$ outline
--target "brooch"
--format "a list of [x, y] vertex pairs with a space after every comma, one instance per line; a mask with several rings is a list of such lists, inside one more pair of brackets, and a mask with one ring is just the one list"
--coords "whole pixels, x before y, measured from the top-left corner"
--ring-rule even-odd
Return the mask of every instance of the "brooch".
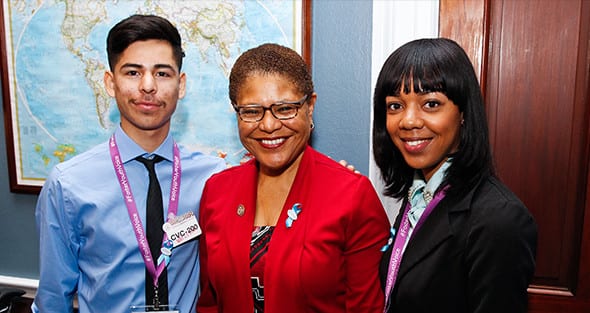
[[298, 215], [301, 211], [301, 204], [299, 203], [295, 203], [290, 210], [286, 211], [288, 216], [286, 220], [286, 226], [287, 228], [291, 228], [292, 225], [295, 220], [297, 220], [298, 216]]

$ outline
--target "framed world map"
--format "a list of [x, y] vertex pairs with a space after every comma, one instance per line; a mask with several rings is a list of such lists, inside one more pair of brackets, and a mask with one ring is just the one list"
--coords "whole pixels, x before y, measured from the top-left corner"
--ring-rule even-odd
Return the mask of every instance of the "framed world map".
[[179, 102], [171, 124], [171, 132], [178, 143], [188, 149], [222, 157], [231, 165], [238, 164], [246, 154], [237, 135], [236, 117], [228, 99], [228, 76], [234, 61], [242, 52], [266, 42], [273, 42], [296, 49], [310, 65], [311, 0], [223, 0], [213, 1], [191, 0], [91, 0], [87, 1], [75, 0], [6, 0], [0, 8], [0, 33], [2, 97], [11, 192], [38, 193], [52, 167], [108, 139], [118, 123], [119, 117], [115, 102], [104, 90], [103, 76], [108, 67], [106, 52], [106, 37], [110, 27], [131, 14], [157, 14], [170, 20], [180, 31], [186, 56], [183, 61], [183, 70], [187, 76], [187, 94]]

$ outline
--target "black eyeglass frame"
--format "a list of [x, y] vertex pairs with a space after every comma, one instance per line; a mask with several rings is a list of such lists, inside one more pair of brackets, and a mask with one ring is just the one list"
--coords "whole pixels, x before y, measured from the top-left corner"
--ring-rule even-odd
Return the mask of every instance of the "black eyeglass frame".
[[[298, 110], [306, 103], [309, 98], [309, 95], [305, 95], [304, 97], [299, 100], [290, 102], [288, 101], [283, 101], [274, 103], [267, 107], [257, 104], [252, 105], [240, 106], [232, 102], [232, 106], [242, 121], [252, 123], [259, 122], [265, 117], [266, 111], [270, 111], [274, 118], [281, 120], [287, 120], [295, 118], [298, 114]], [[277, 117], [273, 109], [281, 105], [295, 105], [296, 110], [294, 115], [289, 117]], [[250, 109], [252, 108], [259, 108], [263, 110], [262, 114], [259, 119], [253, 120], [245, 120], [242, 116], [241, 109]]]

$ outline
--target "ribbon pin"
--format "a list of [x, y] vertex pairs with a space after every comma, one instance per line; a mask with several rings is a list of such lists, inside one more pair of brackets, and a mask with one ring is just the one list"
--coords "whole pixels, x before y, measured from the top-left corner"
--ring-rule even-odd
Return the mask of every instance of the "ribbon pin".
[[387, 244], [386, 244], [381, 248], [381, 252], [385, 252], [393, 242], [395, 235], [396, 231], [392, 226], [390, 229], [390, 236], [388, 240]]
[[295, 203], [291, 209], [287, 211], [287, 214], [288, 216], [286, 220], [286, 226], [287, 228], [291, 228], [292, 225], [295, 220], [297, 220], [298, 216], [298, 215], [301, 211], [301, 204], [299, 203]]
[[161, 254], [158, 259], [157, 262], [158, 265], [162, 263], [165, 263], [166, 267], [169, 264], [170, 260], [171, 251], [173, 247], [173, 243], [171, 240], [167, 240], [163, 242], [163, 245], [161, 249]]

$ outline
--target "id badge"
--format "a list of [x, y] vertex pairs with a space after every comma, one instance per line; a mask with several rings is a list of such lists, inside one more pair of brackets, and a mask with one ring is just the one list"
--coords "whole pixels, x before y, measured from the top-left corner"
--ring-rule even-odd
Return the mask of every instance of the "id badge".
[[171, 304], [173, 305], [161, 305], [156, 308], [156, 307], [152, 305], [146, 306], [131, 306], [130, 308], [130, 312], [135, 313], [157, 312], [164, 313], [179, 313], [181, 312], [177, 309], [177, 305]]
[[191, 210], [183, 215], [173, 218], [163, 225], [163, 229], [166, 233], [169, 240], [173, 241], [173, 247], [176, 247], [185, 243], [195, 238], [200, 235], [202, 231], [194, 214]]

